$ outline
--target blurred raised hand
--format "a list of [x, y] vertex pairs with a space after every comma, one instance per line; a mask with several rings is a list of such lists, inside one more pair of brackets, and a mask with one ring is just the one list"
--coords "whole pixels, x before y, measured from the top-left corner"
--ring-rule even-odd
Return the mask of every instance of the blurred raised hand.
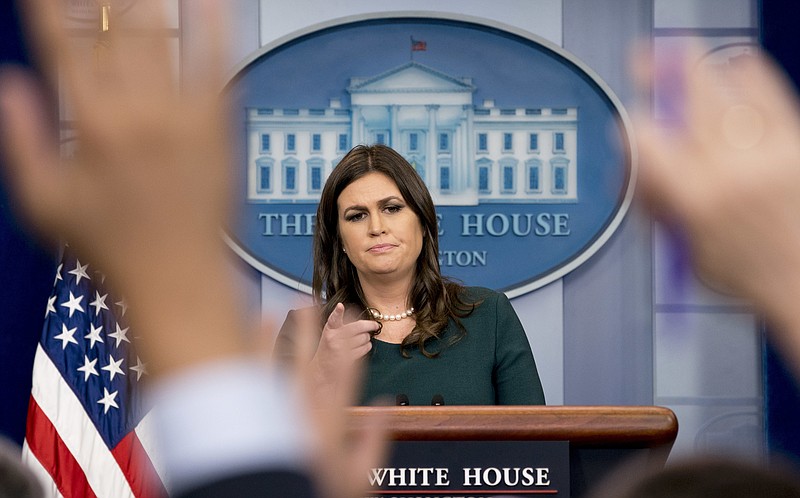
[[[35, 55], [44, 69], [49, 88], [18, 68], [3, 68], [0, 83], [3, 150], [7, 156], [9, 182], [31, 224], [46, 237], [64, 239], [79, 253], [98, 262], [113, 281], [137, 306], [130, 311], [140, 330], [171, 330], [178, 326], [195, 330], [198, 339], [211, 335], [231, 336], [241, 325], [230, 278], [224, 274], [225, 247], [218, 234], [230, 214], [230, 168], [229, 107], [220, 94], [225, 45], [223, 9], [204, 1], [210, 19], [203, 52], [208, 56], [201, 76], [181, 84], [175, 79], [177, 63], [160, 28], [166, 25], [162, 1], [143, 0], [136, 3], [137, 16], [124, 16], [106, 33], [102, 58], [69, 38], [63, 27], [65, 3], [59, 0], [29, 0], [23, 5]], [[211, 352], [160, 336], [149, 352], [153, 372], [205, 357]], [[62, 159], [48, 97], [59, 90], [73, 119], [76, 142], [73, 158]], [[232, 339], [215, 342], [222, 352], [235, 353], [239, 346]], [[189, 353], [178, 358], [169, 356], [175, 347], [189, 348]], [[150, 308], [161, 308], [160, 314], [149, 313]]]
[[800, 295], [800, 123], [800, 110], [795, 92], [776, 66], [764, 56], [757, 54], [741, 58], [723, 69], [695, 63], [693, 56], [671, 61], [668, 68], [659, 68], [646, 56], [633, 61], [640, 87], [649, 92], [654, 78], [667, 78], [678, 87], [671, 89], [681, 96], [669, 114], [680, 117], [678, 122], [660, 123], [643, 113], [634, 121], [640, 156], [640, 188], [646, 203], [656, 215], [686, 237], [694, 266], [700, 278], [714, 287], [750, 299], [769, 317], [795, 364], [800, 365], [800, 315], [796, 297]]
[[[148, 369], [163, 385], [183, 372], [226, 361], [254, 361], [244, 341], [248, 326], [227, 260], [230, 255], [220, 235], [231, 214], [231, 106], [220, 93], [223, 86], [227, 35], [224, 1], [199, 0], [208, 31], [197, 50], [206, 56], [183, 83], [177, 81], [177, 63], [161, 29], [166, 25], [162, 0], [138, 0], [127, 16], [111, 22], [111, 30], [104, 35], [102, 57], [77, 46], [64, 30], [63, 0], [26, 0], [24, 8], [36, 55], [45, 72], [44, 84], [22, 69], [6, 67], [0, 70], [0, 137], [7, 160], [7, 178], [29, 223], [45, 238], [66, 240], [79, 253], [97, 262], [130, 304], [131, 322], [142, 336]], [[313, 433], [317, 457], [308, 469], [330, 497], [346, 497], [366, 484], [367, 468], [377, 463], [385, 445], [379, 431], [369, 431], [355, 441], [348, 438], [346, 408], [353, 403], [358, 383], [360, 361], [330, 361], [326, 372], [338, 388], [322, 397], [311, 391], [308, 364], [295, 374], [300, 383], [294, 387], [305, 408], [297, 422], [312, 421], [300, 431]], [[64, 160], [61, 155], [54, 115], [48, 105], [57, 93], [72, 116], [76, 141], [74, 156]], [[259, 405], [268, 412], [286, 410], [278, 398], [273, 405]], [[247, 402], [232, 409], [248, 410]]]

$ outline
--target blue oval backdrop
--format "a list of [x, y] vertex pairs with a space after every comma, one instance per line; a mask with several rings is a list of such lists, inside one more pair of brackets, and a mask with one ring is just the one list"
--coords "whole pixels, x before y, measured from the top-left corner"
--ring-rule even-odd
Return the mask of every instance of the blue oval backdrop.
[[620, 223], [628, 207], [634, 184], [633, 156], [623, 108], [607, 87], [580, 61], [553, 44], [513, 28], [488, 25], [471, 18], [425, 17], [370, 16], [317, 26], [267, 46], [246, 60], [226, 87], [237, 103], [237, 187], [240, 215], [226, 233], [232, 248], [250, 264], [284, 284], [308, 292], [312, 273], [311, 246], [317, 200], [324, 181], [347, 150], [357, 143], [385, 143], [404, 155], [425, 180], [436, 203], [440, 226], [440, 262], [443, 273], [471, 285], [482, 285], [506, 292], [512, 297], [545, 285], [580, 265], [603, 245]]

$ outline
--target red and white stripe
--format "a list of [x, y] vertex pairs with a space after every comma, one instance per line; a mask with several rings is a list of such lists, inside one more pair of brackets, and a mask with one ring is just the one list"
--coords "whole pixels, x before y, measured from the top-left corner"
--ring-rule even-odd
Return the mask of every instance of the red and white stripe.
[[141, 498], [166, 495], [164, 489], [152, 464], [147, 451], [140, 441], [138, 433], [142, 428], [142, 423], [110, 451], [85, 412], [80, 402], [40, 345], [35, 356], [33, 372], [33, 386], [29, 405], [25, 443], [23, 449], [23, 457], [42, 480], [50, 496], [67, 498], [78, 497], [132, 497]]

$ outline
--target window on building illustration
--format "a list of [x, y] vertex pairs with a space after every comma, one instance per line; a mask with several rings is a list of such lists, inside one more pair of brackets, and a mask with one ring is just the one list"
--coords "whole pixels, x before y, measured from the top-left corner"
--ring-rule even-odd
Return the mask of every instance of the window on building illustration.
[[488, 150], [488, 135], [485, 133], [479, 133], [478, 136], [478, 147], [477, 147], [479, 152], [487, 152]]
[[272, 170], [273, 162], [270, 160], [263, 159], [258, 161], [257, 162], [257, 182], [258, 187], [257, 189], [259, 193], [267, 193], [272, 191]]
[[476, 161], [478, 176], [478, 187], [479, 193], [486, 194], [491, 193], [491, 169], [492, 161], [486, 159]]
[[554, 171], [554, 177], [553, 188], [555, 193], [563, 193], [566, 189], [566, 168], [562, 167], [556, 167]]
[[554, 135], [554, 152], [565, 152], [565, 138], [563, 132], [555, 132]]
[[376, 133], [375, 137], [375, 142], [378, 144], [385, 145], [387, 144], [386, 139], [387, 136], [386, 133], [378, 132], [380, 133]]
[[296, 193], [298, 189], [298, 175], [299, 163], [296, 159], [290, 158], [282, 162], [282, 170], [283, 176], [282, 189], [284, 193]]
[[310, 189], [312, 192], [316, 192], [321, 191], [322, 183], [322, 167], [313, 167], [311, 171], [311, 180], [310, 185], [311, 183]]
[[286, 151], [289, 152], [295, 152], [296, 150], [296, 135], [294, 134], [287, 134], [286, 137]]
[[562, 157], [556, 158], [551, 161], [552, 180], [551, 191], [555, 194], [568, 194], [568, 160]]
[[503, 150], [507, 152], [512, 151], [513, 149], [513, 134], [511, 133], [503, 133]]
[[538, 140], [538, 133], [530, 133], [529, 136], [529, 151], [534, 152], [534, 151], [538, 151], [539, 147]]
[[451, 190], [451, 164], [449, 160], [439, 161], [439, 190], [442, 192], [447, 192]]
[[271, 138], [269, 133], [262, 133], [261, 135], [261, 139], [260, 148], [262, 153], [271, 151], [270, 150], [271, 142], [270, 143], [270, 138]]
[[514, 192], [514, 168], [510, 166], [504, 166], [502, 170], [503, 186], [503, 192]]
[[348, 135], [345, 133], [341, 133], [339, 134], [338, 135], [338, 151], [341, 152], [347, 151], [349, 148], [349, 144]]
[[526, 163], [527, 175], [527, 191], [531, 193], [541, 192], [541, 162], [537, 160], [531, 160]]
[[553, 108], [551, 111], [552, 115], [566, 115], [568, 114], [568, 110], [565, 108]]
[[413, 132], [409, 134], [409, 151], [413, 152], [419, 150], [419, 137], [418, 133], [414, 132]]
[[439, 133], [438, 146], [438, 152], [448, 152], [450, 149], [450, 135], [447, 133]]
[[259, 169], [259, 191], [266, 192], [271, 190], [271, 168], [265, 165], [261, 165]]
[[321, 146], [321, 134], [317, 133], [313, 134], [312, 135], [312, 146], [311, 148], [313, 152], [317, 152], [321, 151], [322, 147]]
[[538, 167], [529, 168], [529, 183], [528, 187], [530, 191], [535, 192], [540, 191], [540, 171]]
[[296, 167], [289, 167], [285, 169], [285, 174], [284, 178], [285, 182], [284, 190], [288, 192], [295, 191], [296, 189], [296, 183], [297, 179], [296, 176], [297, 170], [296, 172]]
[[502, 193], [516, 193], [516, 160], [510, 159], [505, 159], [500, 162], [500, 185]]
[[323, 181], [324, 161], [319, 158], [313, 158], [308, 161], [308, 193], [316, 193], [321, 192]]
[[479, 168], [479, 191], [482, 193], [487, 193], [490, 191], [489, 174], [489, 168], [485, 167]]

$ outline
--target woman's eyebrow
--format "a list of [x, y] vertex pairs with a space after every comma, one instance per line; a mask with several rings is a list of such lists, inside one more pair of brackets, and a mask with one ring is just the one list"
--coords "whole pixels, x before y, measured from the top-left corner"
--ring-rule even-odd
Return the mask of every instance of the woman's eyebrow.
[[355, 205], [348, 206], [343, 209], [342, 213], [345, 215], [350, 211], [356, 210], [358, 211], [362, 211], [367, 209], [364, 205], [358, 204], [353, 204]]
[[[395, 195], [392, 195], [385, 198], [381, 199], [376, 202], [377, 205], [382, 207], [391, 202], [399, 202], [404, 203], [403, 198]], [[342, 212], [345, 214], [351, 210], [367, 210], [366, 206], [362, 204], [356, 204], [345, 207]]]
[[393, 195], [388, 197], [387, 197], [378, 201], [378, 204], [382, 206], [387, 204], [391, 202], [404, 202], [403, 198], [398, 196]]

